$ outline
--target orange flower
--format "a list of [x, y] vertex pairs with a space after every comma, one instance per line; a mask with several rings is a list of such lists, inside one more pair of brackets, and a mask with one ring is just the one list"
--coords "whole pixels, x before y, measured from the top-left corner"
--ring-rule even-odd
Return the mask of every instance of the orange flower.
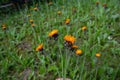
[[108, 4], [103, 4], [103, 7], [106, 7], [107, 5]]
[[106, 10], [107, 7], [107, 4], [103, 4], [103, 6]]
[[52, 5], [54, 3], [50, 2], [49, 1], [48, 5]]
[[49, 33], [49, 37], [55, 37], [53, 36], [58, 34], [58, 31], [59, 30], [55, 29], [53, 30]]
[[88, 28], [85, 26], [83, 26], [82, 29], [84, 31]]
[[34, 27], [37, 25], [33, 24], [30, 26]]
[[2, 29], [5, 30], [7, 26], [5, 25], [7, 24], [2, 24]]
[[102, 55], [99, 53], [94, 54], [97, 56], [95, 57], [100, 57]]
[[43, 44], [40, 44], [36, 49], [36, 51], [42, 51], [43, 49]]
[[96, 2], [96, 5], [99, 5], [99, 2]]
[[34, 10], [37, 11], [38, 9], [39, 8], [35, 7]]
[[77, 45], [73, 45], [72, 48], [73, 49], [77, 49], [79, 47]]
[[68, 24], [70, 23], [70, 19], [66, 19], [65, 23]]
[[82, 53], [82, 50], [76, 50], [76, 54], [79, 55], [83, 54]]
[[30, 19], [30, 23], [33, 23], [33, 21], [34, 20]]
[[57, 12], [59, 16], [60, 15], [63, 13], [60, 11]]
[[75, 40], [75, 37], [70, 35], [66, 35], [64, 38], [64, 40], [72, 44], [74, 44]]

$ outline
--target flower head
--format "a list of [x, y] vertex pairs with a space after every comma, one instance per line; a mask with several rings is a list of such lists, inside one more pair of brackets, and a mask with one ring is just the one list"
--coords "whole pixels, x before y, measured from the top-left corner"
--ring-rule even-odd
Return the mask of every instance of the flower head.
[[67, 34], [64, 38], [65, 41], [69, 43], [74, 44], [75, 40], [76, 40], [74, 36], [68, 35]]
[[96, 3], [96, 7], [98, 7], [99, 6], [99, 2], [97, 1]]
[[38, 9], [39, 8], [35, 7], [34, 10], [37, 11]]
[[96, 57], [100, 57], [102, 55], [100, 53], [96, 53], [95, 55]]
[[2, 24], [2, 29], [5, 30], [7, 26], [6, 24]]
[[36, 49], [36, 51], [42, 51], [43, 49], [43, 44], [42, 44], [38, 45], [38, 47]]
[[88, 28], [85, 26], [83, 26], [82, 29], [84, 31]]
[[33, 27], [37, 26], [33, 23], [30, 25]]
[[56, 38], [58, 35], [58, 31], [59, 30], [55, 29], [51, 31], [48, 36], [51, 37], [52, 37]]
[[99, 2], [97, 0], [96, 5], [99, 5]]
[[83, 54], [82, 53], [82, 50], [78, 50], [80, 49], [76, 50], [76, 54], [79, 55]]
[[103, 6], [106, 10], [107, 7], [107, 4], [103, 4]]
[[33, 23], [33, 21], [34, 20], [30, 19], [30, 23]]
[[63, 13], [60, 11], [57, 12], [59, 16], [60, 15]]
[[70, 49], [71, 50], [73, 51], [79, 48], [78, 47], [77, 45], [72, 45]]
[[65, 23], [68, 24], [70, 23], [70, 19], [66, 19]]
[[79, 48], [78, 47], [77, 45], [74, 45], [70, 48], [75, 49]]

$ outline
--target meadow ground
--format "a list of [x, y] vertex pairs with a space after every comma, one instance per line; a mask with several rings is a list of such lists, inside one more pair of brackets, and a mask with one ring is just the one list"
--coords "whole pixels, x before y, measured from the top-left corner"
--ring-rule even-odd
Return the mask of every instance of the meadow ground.
[[19, 11], [14, 12], [5, 14], [1, 14], [0, 23], [1, 27], [0, 32], [0, 80], [54, 80], [59, 77], [68, 78], [72, 80], [120, 80], [120, 4], [120, 0], [102, 0], [98, 1], [94, 0], [59, 0], [55, 2], [44, 3], [38, 2], [40, 3], [35, 4], [29, 8], [27, 6]]

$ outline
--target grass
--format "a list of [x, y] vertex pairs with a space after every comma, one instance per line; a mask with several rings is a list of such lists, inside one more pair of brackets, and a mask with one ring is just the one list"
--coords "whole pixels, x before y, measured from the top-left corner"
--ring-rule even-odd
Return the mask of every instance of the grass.
[[[35, 5], [31, 6], [30, 8], [26, 7], [18, 12], [12, 13], [14, 14], [9, 13], [1, 16], [0, 25], [6, 24], [6, 28], [1, 27], [0, 32], [0, 80], [26, 80], [54, 80], [59, 77], [68, 78], [75, 80], [120, 80], [120, 63], [119, 65], [120, 57], [120, 11], [119, 0], [107, 0], [109, 1], [100, 0], [98, 6], [96, 6], [96, 0], [59, 0], [50, 5], [47, 3], [43, 3], [39, 2], [38, 5], [39, 11], [32, 10], [37, 6]], [[71, 47], [66, 47], [64, 43], [65, 43], [64, 36], [69, 35], [75, 36], [76, 40], [74, 44], [78, 46], [81, 51], [82, 49], [82, 55], [77, 55], [73, 49], [73, 51], [69, 49]], [[58, 36], [56, 41], [54, 38], [49, 38], [48, 34], [54, 29], [58, 29]], [[35, 50], [39, 44], [43, 44], [43, 51], [37, 51]], [[33, 27], [31, 26], [30, 19], [33, 19], [35, 26]], [[69, 18], [70, 19], [70, 23], [66, 25], [65, 20]], [[106, 10], [102, 5], [106, 2], [107, 6]], [[100, 53], [101, 57], [95, 57], [96, 53]], [[82, 30], [82, 26], [86, 26], [87, 30]], [[58, 15], [58, 11], [61, 11], [62, 14]], [[32, 16], [28, 16], [29, 13]]]

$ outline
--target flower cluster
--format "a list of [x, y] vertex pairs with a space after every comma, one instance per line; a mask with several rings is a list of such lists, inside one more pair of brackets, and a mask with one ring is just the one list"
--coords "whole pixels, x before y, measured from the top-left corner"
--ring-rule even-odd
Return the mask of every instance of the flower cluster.
[[36, 26], [34, 23], [33, 19], [30, 19], [31, 26], [34, 27]]
[[[78, 48], [78, 46], [74, 44], [76, 40], [76, 38], [75, 37], [70, 35], [66, 35], [64, 38], [65, 42], [65, 46], [70, 48], [70, 50], [76, 50], [77, 51], [75, 52], [77, 55], [81, 55], [82, 54], [82, 50], [80, 50]], [[56, 29], [52, 30], [48, 35], [48, 37], [52, 38], [57, 39], [58, 35], [58, 30]], [[36, 49], [36, 51], [42, 51], [43, 49], [43, 44], [40, 44]], [[75, 49], [78, 49], [78, 50], [77, 50]]]
[[[107, 4], [106, 4], [101, 5], [105, 8], [103, 9], [107, 9], [107, 7], [108, 9]], [[100, 3], [98, 2], [96, 2], [96, 7], [98, 7]]]
[[[76, 38], [74, 36], [70, 35], [65, 35], [63, 39], [64, 39], [65, 43], [64, 41], [64, 46], [68, 48], [70, 50], [75, 52], [77, 56], [78, 55], [82, 55], [83, 53], [84, 52], [80, 49], [79, 48], [76, 44], [75, 46]], [[51, 39], [57, 40], [59, 35], [58, 34], [59, 30], [58, 32], [58, 29], [54, 29], [48, 33], [48, 37]], [[42, 51], [43, 49], [43, 44], [42, 44], [38, 45], [38, 47], [36, 49], [36, 51]], [[70, 24], [70, 18], [67, 18], [65, 21], [66, 26], [67, 25]], [[31, 26], [35, 27], [33, 26], [35, 26], [33, 19], [30, 19]], [[86, 25], [85, 27], [84, 25], [81, 29], [82, 31], [86, 31], [87, 29]], [[94, 56], [99, 57], [102, 55], [100, 53], [95, 53], [97, 54]], [[57, 14], [60, 15], [63, 13], [60, 11], [58, 11]], [[51, 2], [49, 3], [48, 4], [48, 5], [52, 5], [54, 3]], [[73, 12], [76, 12], [76, 8], [73, 8]], [[99, 2], [96, 2], [97, 7], [99, 4]], [[39, 9], [35, 8], [34, 8], [35, 11]], [[31, 16], [30, 14], [29, 16]]]
[[[65, 35], [67, 36], [64, 36], [65, 43], [65, 47], [68, 47], [70, 50], [75, 51], [76, 55], [82, 55], [83, 52], [80, 48], [79, 50], [77, 45], [75, 45], [76, 38], [74, 36], [70, 35]], [[52, 30], [48, 35], [48, 37], [56, 39], [58, 36], [58, 30], [56, 29]], [[36, 51], [43, 51], [43, 44], [42, 44], [38, 45], [38, 47], [36, 49]], [[96, 57], [100, 57], [102, 55], [100, 53], [96, 53], [95, 55]], [[86, 30], [86, 26], [82, 27], [85, 28], [82, 30]]]
[[[75, 42], [76, 40], [76, 38], [74, 36], [71, 36], [71, 35], [67, 35], [64, 37], [64, 40], [65, 40], [65, 46], [71, 49], [71, 50], [76, 50], [76, 52], [75, 52], [77, 55], [81, 55], [82, 54], [82, 50], [78, 49], [78, 46], [77, 45], [74, 45]], [[76, 49], [77, 49], [77, 50]]]

